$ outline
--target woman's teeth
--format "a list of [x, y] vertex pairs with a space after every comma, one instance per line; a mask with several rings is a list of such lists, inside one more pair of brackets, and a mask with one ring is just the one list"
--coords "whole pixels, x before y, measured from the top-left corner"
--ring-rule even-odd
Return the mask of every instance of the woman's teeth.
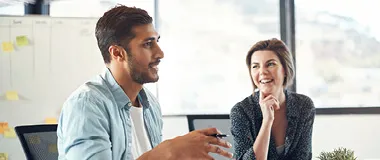
[[261, 80], [260, 83], [264, 84], [269, 83], [273, 81], [273, 79], [267, 79], [265, 80]]

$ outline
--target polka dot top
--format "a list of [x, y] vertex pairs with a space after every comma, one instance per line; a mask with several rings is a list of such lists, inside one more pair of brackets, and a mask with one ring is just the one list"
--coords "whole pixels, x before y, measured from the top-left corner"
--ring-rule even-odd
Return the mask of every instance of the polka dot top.
[[[286, 131], [286, 135], [283, 153], [278, 155], [273, 136], [271, 135], [268, 152], [268, 160], [308, 160], [312, 159], [312, 132], [315, 115], [315, 108], [311, 99], [305, 95], [299, 94], [285, 90], [286, 102], [286, 115], [288, 122], [288, 127]], [[253, 145], [261, 127], [263, 116], [259, 104], [259, 93], [255, 91], [255, 94], [250, 96], [239, 102], [231, 109], [230, 117], [231, 121], [231, 131], [234, 141], [234, 149], [235, 153], [234, 155], [237, 160], [255, 160], [256, 158], [253, 149]]]

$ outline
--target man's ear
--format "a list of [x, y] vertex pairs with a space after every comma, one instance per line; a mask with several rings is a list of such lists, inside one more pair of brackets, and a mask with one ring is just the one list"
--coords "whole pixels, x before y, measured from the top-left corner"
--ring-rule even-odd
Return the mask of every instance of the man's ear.
[[126, 53], [124, 52], [126, 52], [123, 48], [117, 45], [111, 45], [108, 49], [110, 55], [110, 59], [112, 60], [119, 61], [125, 61], [126, 55], [125, 57]]

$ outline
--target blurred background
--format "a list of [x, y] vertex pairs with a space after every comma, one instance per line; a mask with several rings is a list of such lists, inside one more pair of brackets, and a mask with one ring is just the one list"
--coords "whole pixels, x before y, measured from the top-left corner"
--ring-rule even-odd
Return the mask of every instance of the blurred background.
[[[146, 85], [157, 96], [161, 104], [164, 117], [164, 139], [172, 138], [188, 132], [186, 115], [226, 115], [234, 105], [252, 93], [252, 88], [245, 60], [246, 53], [255, 42], [272, 38], [282, 39], [289, 47], [293, 54], [296, 64], [295, 84], [288, 89], [306, 95], [313, 100], [318, 112], [314, 126], [313, 151], [316, 156], [323, 150], [329, 151], [341, 146], [353, 149], [360, 159], [380, 159], [380, 154], [376, 153], [380, 139], [380, 115], [380, 23], [375, 19], [379, 11], [380, 2], [373, 0], [321, 0], [317, 1], [307, 0], [204, 0], [200, 1], [190, 0], [49, 0], [45, 1], [21, 0], [0, 0], [0, 16], [24, 16], [29, 14], [56, 17], [87, 18], [98, 18], [106, 11], [118, 4], [143, 8], [154, 18], [155, 27], [161, 36], [160, 44], [166, 56], [160, 65], [160, 82]], [[72, 91], [88, 79], [77, 79], [61, 93], [51, 93], [54, 106], [60, 106]], [[21, 150], [16, 141], [0, 139], [0, 151], [16, 154]], [[0, 121], [9, 121], [12, 108], [3, 109], [11, 102], [0, 102]], [[8, 77], [1, 73], [0, 95], [4, 95], [8, 87], [5, 83]], [[59, 108], [45, 107], [49, 112], [43, 116], [59, 117]], [[37, 5], [42, 6], [41, 12], [37, 13], [30, 10]], [[23, 121], [19, 120], [12, 125], [35, 123], [27, 120]], [[5, 71], [5, 67], [0, 64], [0, 71]], [[12, 143], [14, 148], [4, 147]], [[12, 118], [19, 114], [14, 111]], [[99, 51], [93, 51], [100, 55]]]

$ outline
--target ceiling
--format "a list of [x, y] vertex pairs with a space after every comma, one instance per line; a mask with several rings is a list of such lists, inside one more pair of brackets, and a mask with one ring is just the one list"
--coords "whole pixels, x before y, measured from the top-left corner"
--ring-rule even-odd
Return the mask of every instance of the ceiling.
[[0, 0], [0, 7], [8, 6], [10, 5], [14, 5], [26, 3], [35, 3], [35, 0]]
[[[38, 0], [0, 0], [0, 7], [3, 7], [11, 5], [17, 5], [27, 3], [34, 3]], [[45, 3], [49, 3], [53, 1], [71, 1], [69, 0], [41, 0]], [[81, 0], [74, 0], [76, 1], [80, 1]], [[75, 1], [73, 0], [71, 0], [73, 1]], [[103, 0], [99, 0], [101, 1]]]
[[[34, 3], [38, 0], [0, 0], [0, 10], [2, 6], [3, 7], [11, 5], [17, 5], [27, 3]], [[121, 0], [96, 0], [103, 3], [118, 2]], [[48, 3], [52, 2], [53, 1], [75, 1], [73, 0], [42, 0], [43, 2]], [[93, 0], [74, 0], [77, 1], [95, 1]], [[139, 1], [141, 0], [137, 0]]]

